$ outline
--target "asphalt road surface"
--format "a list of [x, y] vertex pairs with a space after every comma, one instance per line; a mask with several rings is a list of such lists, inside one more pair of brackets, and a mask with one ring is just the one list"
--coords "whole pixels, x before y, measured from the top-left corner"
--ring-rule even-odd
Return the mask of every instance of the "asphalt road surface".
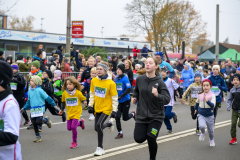
[[[123, 139], [115, 139], [117, 132], [116, 127], [113, 133], [109, 133], [109, 129], [107, 127], [104, 131], [104, 137], [103, 144], [106, 154], [97, 158], [93, 156], [97, 146], [97, 134], [94, 129], [94, 121], [88, 121], [89, 115], [87, 111], [83, 110], [82, 118], [85, 118], [85, 131], [78, 127], [78, 148], [74, 149], [69, 149], [72, 142], [72, 132], [67, 130], [67, 124], [62, 122], [61, 117], [51, 115], [48, 110], [45, 115], [48, 115], [53, 123], [52, 129], [44, 126], [41, 134], [42, 142], [38, 143], [32, 142], [35, 138], [34, 130], [27, 130], [26, 126], [22, 126], [20, 132], [20, 141], [22, 148], [22, 154], [23, 160], [84, 160], [89, 159], [93, 160], [98, 159], [121, 160], [145, 160], [149, 159], [149, 155], [147, 143], [137, 144], [134, 140], [133, 136], [134, 124], [134, 120], [132, 119], [126, 122], [122, 122], [123, 134]], [[192, 120], [190, 112], [190, 107], [186, 105], [181, 105], [178, 101], [174, 106], [173, 110], [177, 112], [178, 120], [176, 124], [171, 120], [173, 127], [173, 134], [169, 135], [166, 135], [167, 130], [165, 124], [162, 125], [158, 139], [157, 138], [158, 148], [157, 159], [168, 160], [172, 159], [181, 160], [200, 160], [204, 159], [215, 160], [240, 160], [240, 144], [234, 145], [230, 145], [228, 144], [231, 139], [230, 133], [231, 117], [231, 112], [226, 111], [226, 102], [222, 102], [222, 107], [218, 110], [218, 114], [215, 126], [215, 139], [216, 147], [209, 147], [209, 139], [207, 134], [204, 142], [199, 142], [198, 137], [195, 133], [196, 121]], [[129, 111], [137, 109], [135, 105], [132, 105]], [[240, 132], [237, 132], [237, 137], [240, 137]], [[236, 129], [240, 131], [240, 127]]]

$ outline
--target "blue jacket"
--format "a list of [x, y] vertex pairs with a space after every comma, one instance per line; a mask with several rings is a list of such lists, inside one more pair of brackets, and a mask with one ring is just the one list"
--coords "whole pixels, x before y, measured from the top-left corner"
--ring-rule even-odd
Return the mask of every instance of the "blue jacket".
[[220, 72], [225, 73], [226, 69], [226, 68], [220, 70], [222, 71]]
[[[120, 79], [121, 78], [117, 76], [115, 80], [116, 85], [118, 94], [118, 98], [119, 97], [129, 88], [131, 88], [131, 85], [129, 80], [127, 76], [125, 75], [124, 77]], [[126, 95], [119, 100], [119, 103], [122, 103], [127, 101], [130, 100], [130, 94], [128, 94]]]
[[153, 51], [148, 49], [149, 48], [143, 47], [141, 51], [141, 53], [145, 53], [147, 54], [142, 54], [143, 57], [147, 58], [148, 54], [146, 53], [150, 52], [154, 52]]
[[[175, 75], [172, 75], [171, 74], [172, 73], [176, 74], [175, 73], [172, 67], [169, 63], [162, 60], [162, 62], [163, 63], [159, 64], [160, 69], [164, 66], [168, 67], [170, 73], [169, 79], [170, 78], [173, 78], [171, 77]], [[161, 74], [159, 71], [160, 76], [161, 78]]]
[[188, 66], [190, 65], [186, 65], [188, 68], [188, 70], [183, 69], [182, 71], [180, 80], [183, 80], [183, 87], [187, 87], [193, 83], [194, 81], [194, 76], [193, 69]]
[[[216, 76], [213, 75], [209, 77], [209, 79], [212, 83], [212, 86], [216, 86], [222, 91], [227, 92], [228, 88], [225, 82], [224, 83], [224, 79], [220, 76], [218, 75]], [[222, 93], [221, 93], [217, 96], [216, 97], [216, 103], [218, 103], [222, 102]]]
[[90, 78], [86, 80], [83, 85], [84, 87], [83, 91], [81, 92], [87, 91], [87, 94], [89, 94], [91, 83], [92, 78]]

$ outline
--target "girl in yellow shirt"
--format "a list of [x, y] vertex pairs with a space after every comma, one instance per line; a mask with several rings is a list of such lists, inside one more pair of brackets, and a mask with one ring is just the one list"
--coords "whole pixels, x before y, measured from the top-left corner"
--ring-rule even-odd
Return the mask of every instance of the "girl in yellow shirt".
[[78, 147], [77, 140], [77, 127], [80, 126], [83, 130], [85, 129], [84, 120], [82, 119], [79, 121], [80, 118], [82, 113], [82, 107], [81, 102], [86, 100], [81, 91], [81, 87], [76, 78], [72, 76], [73, 77], [69, 77], [64, 80], [64, 84], [62, 90], [63, 90], [62, 99], [61, 110], [59, 113], [61, 116], [66, 106], [67, 112], [67, 129], [70, 131], [72, 131], [72, 138], [73, 142], [70, 147], [70, 148], [74, 148]]
[[[115, 82], [113, 80], [112, 82], [112, 77], [111, 75], [107, 73], [108, 69], [108, 64], [105, 62], [100, 62], [97, 67], [97, 70], [98, 76], [92, 79], [90, 89], [90, 95], [88, 111], [90, 114], [93, 113], [93, 105], [94, 103], [95, 115], [95, 130], [97, 131], [98, 135], [98, 146], [95, 153], [93, 154], [96, 156], [100, 156], [104, 154], [105, 154], [103, 147], [103, 129], [107, 127], [111, 128], [110, 129], [110, 132], [112, 132], [114, 128], [113, 123], [113, 119], [115, 119], [118, 105], [118, 95]], [[109, 122], [105, 123], [104, 123], [106, 119], [107, 119], [110, 114], [110, 118], [111, 118]]]

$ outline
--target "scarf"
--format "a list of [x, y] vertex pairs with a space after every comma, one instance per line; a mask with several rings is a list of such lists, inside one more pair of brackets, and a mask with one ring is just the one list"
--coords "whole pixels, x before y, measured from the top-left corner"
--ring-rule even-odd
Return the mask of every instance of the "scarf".
[[51, 79], [47, 78], [42, 78], [42, 82], [51, 81]]
[[71, 91], [70, 92], [67, 88], [66, 90], [69, 95], [73, 96], [76, 92], [76, 88], [75, 88]]
[[102, 76], [98, 76], [101, 80], [106, 79], [108, 78], [108, 74], [105, 74], [107, 75], [100, 77]]
[[32, 71], [28, 74], [32, 76], [34, 75], [37, 75], [40, 71], [40, 69], [37, 69], [33, 71], [31, 70]]
[[62, 78], [58, 77], [57, 78], [53, 78], [54, 83], [56, 80], [60, 80]]
[[119, 81], [121, 79], [126, 75], [123, 74], [121, 75], [120, 75], [116, 77]]
[[0, 93], [0, 101], [1, 101], [7, 97], [8, 95], [12, 94], [12, 91], [10, 87], [8, 85], [5, 90], [1, 92]]

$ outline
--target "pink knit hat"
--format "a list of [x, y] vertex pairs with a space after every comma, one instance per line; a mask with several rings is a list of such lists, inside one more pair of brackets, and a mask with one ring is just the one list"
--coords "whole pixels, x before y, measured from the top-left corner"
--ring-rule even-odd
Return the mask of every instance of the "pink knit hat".
[[59, 70], [55, 70], [54, 73], [58, 75], [57, 76], [61, 78], [61, 76], [62, 72]]

